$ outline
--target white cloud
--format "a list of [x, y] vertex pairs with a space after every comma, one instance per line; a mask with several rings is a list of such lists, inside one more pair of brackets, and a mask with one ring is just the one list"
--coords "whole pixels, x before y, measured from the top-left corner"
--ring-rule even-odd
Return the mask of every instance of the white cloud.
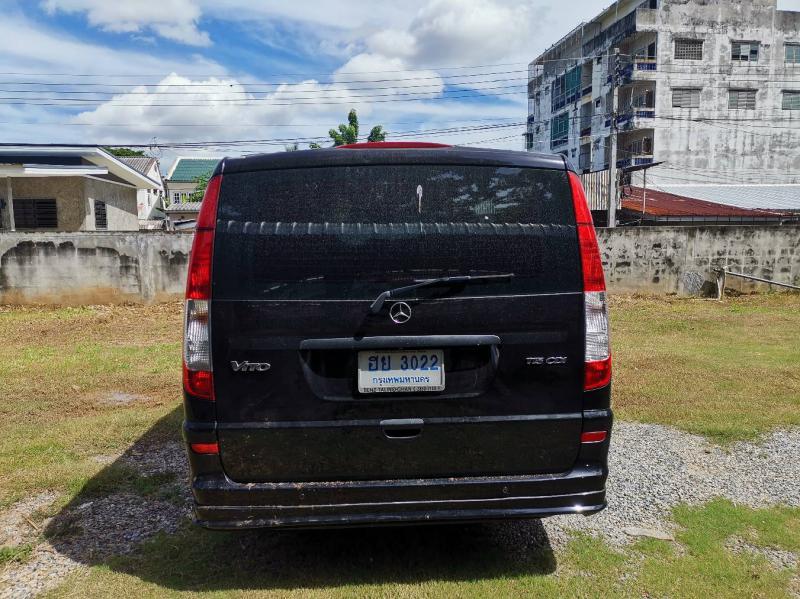
[[367, 38], [367, 43], [372, 50], [391, 56], [401, 56], [421, 65], [467, 65], [530, 60], [529, 48], [537, 22], [541, 15], [541, 9], [533, 9], [529, 2], [504, 2], [500, 0], [433, 0], [422, 7], [404, 30], [389, 28], [379, 31]]
[[120, 33], [139, 33], [149, 30], [166, 39], [193, 46], [207, 46], [211, 44], [209, 34], [197, 28], [197, 23], [201, 15], [200, 7], [192, 0], [160, 0], [156, 3], [149, 0], [45, 0], [41, 5], [50, 14], [61, 12], [73, 14], [85, 13], [90, 25], [106, 31]]

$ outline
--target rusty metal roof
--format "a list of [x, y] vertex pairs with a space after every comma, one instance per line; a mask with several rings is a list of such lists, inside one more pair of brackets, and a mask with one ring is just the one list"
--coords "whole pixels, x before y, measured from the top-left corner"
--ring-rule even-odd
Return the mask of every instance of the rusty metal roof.
[[[744, 208], [692, 198], [656, 190], [648, 189], [645, 208], [645, 215], [659, 217], [667, 216], [728, 217], [765, 218], [780, 216], [780, 212]], [[628, 210], [641, 213], [643, 204], [643, 189], [639, 187], [626, 188], [627, 195], [622, 198], [622, 208]]]

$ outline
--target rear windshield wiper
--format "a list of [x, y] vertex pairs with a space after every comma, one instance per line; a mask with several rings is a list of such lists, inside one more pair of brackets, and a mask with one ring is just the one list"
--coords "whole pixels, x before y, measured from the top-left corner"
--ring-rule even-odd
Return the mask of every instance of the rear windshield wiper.
[[464, 275], [450, 276], [428, 279], [419, 281], [412, 285], [387, 290], [381, 293], [372, 303], [369, 310], [370, 314], [376, 314], [380, 311], [386, 300], [401, 294], [417, 289], [430, 286], [441, 285], [460, 285], [478, 282], [485, 282], [499, 280], [507, 280], [516, 276], [512, 273], [503, 273], [505, 274], [483, 275]]

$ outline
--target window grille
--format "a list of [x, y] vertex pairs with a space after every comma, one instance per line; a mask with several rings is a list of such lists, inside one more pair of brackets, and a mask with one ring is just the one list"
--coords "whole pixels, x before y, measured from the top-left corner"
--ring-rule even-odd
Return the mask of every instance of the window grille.
[[675, 49], [674, 58], [681, 60], [702, 60], [703, 56], [703, 40], [685, 39], [677, 39], [675, 42]]

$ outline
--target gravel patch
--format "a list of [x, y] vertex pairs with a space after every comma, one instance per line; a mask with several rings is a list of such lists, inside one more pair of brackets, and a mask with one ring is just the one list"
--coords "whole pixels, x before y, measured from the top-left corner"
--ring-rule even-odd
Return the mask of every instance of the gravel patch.
[[770, 547], [760, 547], [752, 545], [740, 537], [736, 536], [729, 538], [725, 545], [727, 549], [737, 554], [748, 553], [764, 557], [775, 570], [786, 569], [794, 570], [798, 565], [798, 556], [793, 552]]
[[[186, 480], [188, 475], [185, 452], [179, 443], [169, 443], [146, 452], [135, 447], [119, 458], [121, 462], [135, 467], [139, 473], [145, 476], [162, 473], [171, 473], [177, 475], [183, 501], [178, 505], [168, 501], [127, 493], [117, 493], [69, 505], [56, 516], [43, 523], [42, 528], [47, 530], [47, 538], [39, 537], [41, 541], [35, 548], [32, 555], [25, 563], [9, 565], [0, 575], [0, 599], [26, 599], [60, 585], [66, 576], [91, 564], [99, 563], [113, 555], [122, 555], [132, 552], [138, 545], [159, 532], [174, 533], [190, 515], [190, 498]], [[17, 504], [0, 516], [0, 523], [24, 521], [18, 514], [28, 514], [53, 502], [57, 495], [47, 493]], [[4, 544], [13, 545], [32, 540], [36, 535], [9, 537], [10, 541]]]
[[100, 398], [100, 402], [112, 406], [121, 406], [139, 402], [147, 401], [150, 399], [144, 396], [116, 391], [104, 395]]
[[[559, 551], [575, 530], [601, 535], [615, 546], [629, 543], [640, 534], [670, 537], [676, 530], [669, 518], [671, 509], [678, 503], [700, 504], [720, 495], [753, 508], [779, 504], [800, 507], [800, 463], [793, 458], [800, 453], [800, 429], [773, 432], [758, 443], [738, 443], [724, 450], [702, 438], [664, 426], [618, 422], [613, 433], [608, 486], [609, 509], [594, 516], [565, 516], [535, 521], [511, 522], [487, 525], [483, 533], [494, 546], [524, 553], [547, 547]], [[162, 473], [174, 474], [181, 493], [181, 504], [121, 492], [66, 507], [49, 525], [49, 540], [39, 544], [26, 564], [11, 564], [0, 576], [0, 598], [26, 598], [59, 585], [67, 574], [114, 555], [127, 554], [159, 531], [174, 533], [190, 515], [186, 460], [182, 444], [175, 442], [147, 448], [135, 446], [116, 459], [146, 476]], [[43, 494], [14, 506], [0, 516], [0, 527], [14, 545], [29, 539], [31, 533], [22, 531], [26, 522], [18, 514], [28, 514], [55, 501], [53, 494]], [[797, 565], [797, 555], [770, 549], [754, 548], [774, 564]], [[732, 550], [751, 550], [744, 541], [732, 544]]]
[[51, 492], [44, 492], [32, 497], [18, 502], [0, 515], [0, 546], [19, 546], [36, 537], [40, 531], [41, 525], [36, 523], [32, 518], [35, 512], [52, 504], [58, 495]]
[[679, 503], [701, 504], [719, 496], [755, 508], [776, 505], [800, 506], [800, 463], [794, 458], [800, 451], [800, 429], [775, 431], [758, 443], [741, 442], [724, 449], [710, 443], [703, 438], [665, 426], [622, 422], [615, 425], [612, 435], [607, 488], [608, 509], [594, 516], [561, 516], [544, 520], [545, 528], [556, 538], [562, 538], [565, 528], [601, 534], [614, 544], [621, 545], [631, 541], [631, 537], [623, 532], [624, 528], [639, 527], [674, 533], [675, 525], [669, 519], [670, 510]]

